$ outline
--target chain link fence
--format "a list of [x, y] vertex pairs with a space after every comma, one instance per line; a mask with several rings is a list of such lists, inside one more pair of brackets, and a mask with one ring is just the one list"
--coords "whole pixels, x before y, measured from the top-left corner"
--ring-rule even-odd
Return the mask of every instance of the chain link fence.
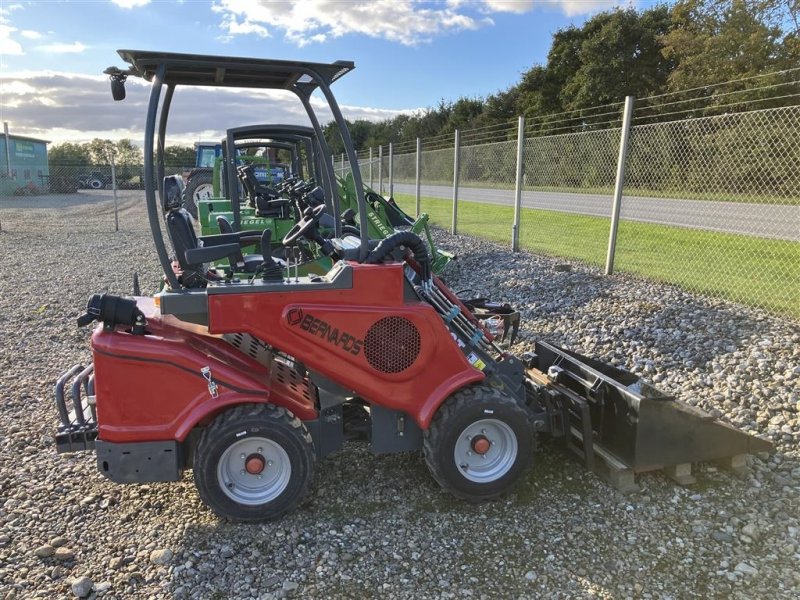
[[[458, 185], [454, 190], [455, 135], [422, 141], [419, 156], [407, 142], [390, 155], [389, 147], [362, 150], [358, 161], [365, 184], [388, 195], [390, 190], [410, 215], [417, 212], [416, 188], [419, 182], [422, 209], [436, 224], [540, 253], [625, 272], [681, 286], [692, 291], [800, 318], [800, 105], [648, 123], [647, 107], [633, 112], [632, 125], [625, 127], [619, 105], [605, 128], [584, 124], [564, 134], [562, 128], [530, 123], [519, 132], [514, 123], [489, 133], [463, 132], [458, 152], [459, 162]], [[0, 179], [1, 197], [94, 193], [104, 190], [143, 190], [142, 166], [116, 166], [113, 178], [111, 165], [48, 165], [38, 171], [7, 173]], [[609, 264], [609, 244], [618, 168], [623, 174], [615, 252]], [[340, 156], [332, 158], [337, 175], [349, 172], [350, 165]], [[513, 234], [518, 186], [520, 210], [517, 239]], [[619, 164], [620, 146], [627, 133], [628, 144], [624, 162]], [[166, 174], [183, 174], [192, 167], [169, 166]], [[453, 222], [454, 196], [459, 206]]]
[[[4, 174], [0, 177], [1, 186], [0, 197], [41, 196], [53, 194], [70, 194], [79, 193], [83, 190], [119, 190], [144, 190], [144, 165], [116, 165], [113, 170], [110, 164], [100, 165], [70, 165], [52, 164], [44, 173], [24, 177], [12, 172], [11, 176]], [[195, 167], [169, 165], [165, 167], [165, 175], [187, 174]]]
[[[632, 127], [616, 256], [617, 268], [661, 280], [674, 281], [689, 289], [800, 316], [800, 106], [795, 106]], [[658, 262], [648, 259], [658, 254]]]
[[[609, 128], [554, 134], [525, 128], [521, 156], [519, 246], [532, 251], [616, 270], [678, 285], [689, 290], [800, 318], [800, 106], [796, 105], [647, 124], [648, 117], [634, 115], [625, 159], [615, 254], [607, 261], [621, 140], [625, 131], [620, 117]], [[506, 243], [512, 243], [518, 146], [511, 131], [503, 131], [504, 141], [462, 144], [459, 150], [459, 182], [454, 191], [454, 147], [426, 150], [426, 140], [421, 140], [421, 208], [439, 225]], [[395, 195], [407, 211], [415, 212], [416, 152], [395, 155]], [[452, 221], [454, 195], [457, 199], [457, 221]]]

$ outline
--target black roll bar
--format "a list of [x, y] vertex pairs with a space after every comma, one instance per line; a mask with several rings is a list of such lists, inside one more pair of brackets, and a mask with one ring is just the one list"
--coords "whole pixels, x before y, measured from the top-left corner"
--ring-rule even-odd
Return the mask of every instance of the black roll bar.
[[[144, 148], [145, 158], [144, 162], [145, 192], [150, 227], [157, 253], [168, 284], [172, 291], [180, 291], [180, 285], [172, 268], [162, 234], [155, 191], [155, 177], [153, 161], [155, 126], [159, 105], [159, 101], [166, 71], [166, 65], [162, 64], [157, 69], [153, 79], [149, 101], [145, 127]], [[162, 117], [162, 121], [166, 127], [166, 117]], [[163, 183], [158, 182], [160, 189]], [[168, 113], [169, 105], [166, 106]]]
[[[353, 62], [339, 61], [330, 64], [155, 52], [128, 50], [120, 50], [119, 55], [132, 66], [126, 73], [152, 81], [144, 138], [145, 166], [145, 195], [148, 206], [148, 217], [158, 256], [168, 284], [172, 291], [180, 291], [180, 286], [170, 264], [159, 218], [159, 207], [156, 201], [156, 184], [161, 195], [162, 182], [155, 182], [157, 176], [163, 180], [164, 140], [166, 125], [174, 87], [180, 85], [284, 89], [293, 91], [300, 99], [310, 119], [319, 147], [319, 155], [315, 163], [319, 165], [324, 184], [331, 190], [332, 214], [338, 216], [340, 212], [339, 196], [330, 150], [309, 98], [316, 89], [320, 89], [327, 101], [339, 130], [352, 169], [359, 212], [361, 246], [359, 250], [359, 261], [364, 262], [369, 251], [367, 212], [362, 180], [351, 138], [340, 109], [330, 89], [330, 84], [354, 68]], [[158, 168], [154, 168], [155, 135], [161, 89], [165, 83], [169, 88], [162, 106], [158, 130]], [[341, 236], [341, 223], [339, 218], [334, 218], [335, 236]], [[232, 202], [234, 210], [238, 209], [238, 203]]]

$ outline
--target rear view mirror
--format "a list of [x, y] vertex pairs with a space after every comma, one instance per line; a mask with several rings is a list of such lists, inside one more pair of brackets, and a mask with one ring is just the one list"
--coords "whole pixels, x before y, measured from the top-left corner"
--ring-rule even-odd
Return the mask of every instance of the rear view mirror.
[[118, 76], [113, 76], [110, 78], [112, 95], [115, 101], [119, 101], [124, 100], [126, 96], [125, 83], [125, 78]]

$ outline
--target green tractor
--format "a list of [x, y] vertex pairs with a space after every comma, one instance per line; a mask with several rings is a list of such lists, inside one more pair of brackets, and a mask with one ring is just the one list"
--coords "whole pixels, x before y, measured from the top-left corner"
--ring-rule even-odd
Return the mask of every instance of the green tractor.
[[[422, 237], [427, 243], [434, 273], [440, 275], [448, 263], [456, 257], [452, 253], [437, 249], [431, 234], [429, 224], [429, 216], [425, 213], [421, 213], [418, 218], [414, 219], [403, 211], [396, 203], [393, 198], [386, 199], [365, 184], [365, 196], [367, 203], [368, 231], [371, 239], [378, 239], [385, 238], [399, 230], [408, 230]], [[348, 174], [339, 179], [340, 196], [345, 213], [354, 215], [348, 224], [358, 228], [357, 217], [357, 197], [355, 193], [355, 186], [352, 174]], [[353, 209], [351, 214], [348, 209]]]
[[[286, 250], [281, 241], [302, 217], [302, 212], [309, 208], [303, 198], [315, 188], [313, 181], [322, 184], [315, 203], [324, 201], [328, 215], [340, 215], [345, 230], [357, 231], [359, 226], [355, 189], [352, 175], [341, 178], [335, 176], [330, 161], [322, 159], [330, 155], [324, 142], [319, 142], [312, 128], [288, 125], [262, 124], [229, 129], [222, 143], [214, 174], [214, 192], [212, 196], [197, 203], [201, 235], [211, 235], [228, 231], [226, 221], [232, 231], [255, 231], [272, 230], [272, 252], [279, 258], [286, 258]], [[369, 239], [383, 239], [398, 231], [411, 231], [425, 238], [432, 258], [434, 272], [439, 275], [453, 257], [451, 253], [437, 249], [429, 230], [427, 214], [423, 214], [415, 220], [401, 210], [391, 198], [387, 200], [369, 188], [364, 188], [368, 196], [367, 216]], [[246, 161], [256, 164], [259, 158], [246, 153], [254, 149], [261, 149], [266, 157], [277, 158], [279, 152], [288, 158], [277, 173], [267, 160], [262, 167], [268, 174], [259, 178], [256, 169], [247, 169]], [[318, 272], [318, 267], [306, 263], [321, 261], [320, 269], [328, 267], [327, 260], [314, 254], [310, 248], [301, 248], [300, 252], [305, 259], [300, 271]], [[334, 226], [332, 216], [320, 221], [321, 231], [332, 231]], [[278, 179], [278, 185], [270, 185]]]

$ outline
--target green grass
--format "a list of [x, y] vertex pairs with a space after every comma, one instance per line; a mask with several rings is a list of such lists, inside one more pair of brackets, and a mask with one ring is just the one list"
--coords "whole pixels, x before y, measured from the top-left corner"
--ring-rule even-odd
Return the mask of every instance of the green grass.
[[[615, 270], [677, 285], [692, 291], [766, 309], [800, 318], [800, 243], [621, 220], [619, 227]], [[609, 233], [608, 218], [577, 215], [554, 211], [522, 208], [520, 235], [521, 247], [536, 253], [576, 260], [595, 266], [604, 267]], [[463, 201], [459, 203], [458, 232], [510, 244], [513, 207]], [[421, 210], [429, 214], [432, 223], [449, 230], [452, 216], [452, 201], [422, 197]], [[398, 194], [396, 198], [402, 208], [411, 214], [415, 211], [414, 196]]]
[[[785, 197], [766, 195], [748, 194], [739, 194], [720, 192], [698, 192], [686, 190], [659, 190], [637, 187], [625, 186], [623, 195], [629, 197], [664, 198], [678, 200], [692, 200], [777, 205], [800, 205], [800, 197], [789, 196]], [[536, 186], [525, 185], [523, 191], [605, 195], [611, 197], [613, 193], [614, 185], [603, 187]], [[492, 182], [470, 181], [460, 181], [458, 187], [513, 190], [515, 184]], [[424, 185], [439, 185], [452, 187], [453, 181], [429, 181], [425, 180]], [[413, 185], [415, 180], [396, 180], [394, 182]], [[384, 181], [384, 190], [388, 195], [388, 181]]]

